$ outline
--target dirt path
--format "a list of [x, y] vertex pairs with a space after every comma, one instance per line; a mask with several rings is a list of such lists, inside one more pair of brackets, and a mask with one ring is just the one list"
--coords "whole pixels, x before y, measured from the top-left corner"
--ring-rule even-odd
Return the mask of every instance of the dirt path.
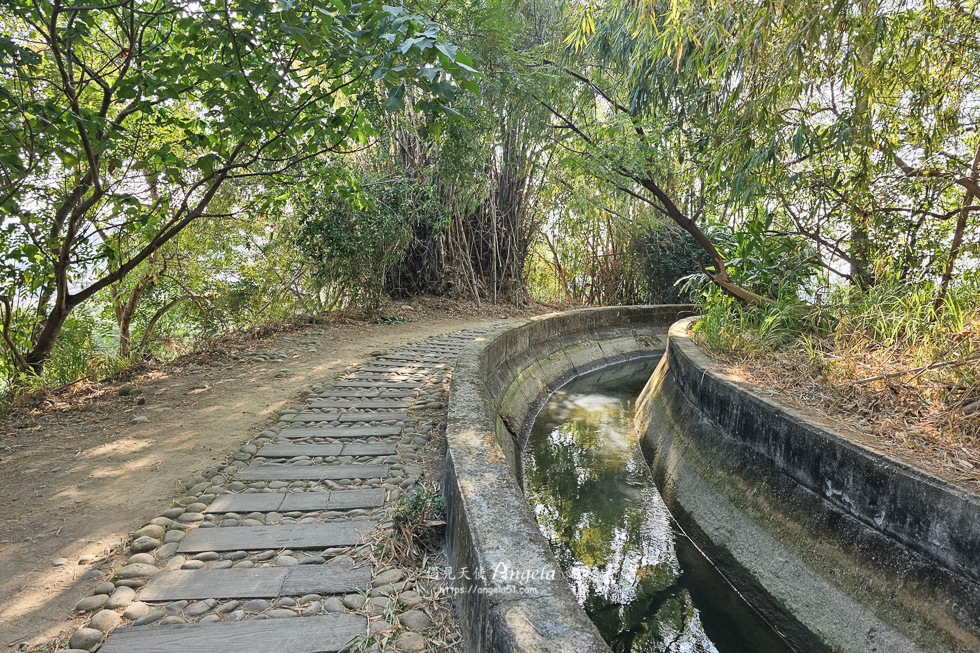
[[[96, 584], [92, 570], [118, 564], [113, 555], [131, 532], [166, 509], [189, 477], [234, 453], [246, 436], [260, 430], [276, 410], [297, 402], [300, 390], [349, 366], [367, 361], [372, 351], [401, 345], [441, 333], [499, 323], [500, 309], [489, 308], [482, 317], [458, 317], [431, 311], [419, 321], [390, 325], [363, 323], [319, 325], [252, 344], [251, 351], [215, 356], [210, 363], [148, 375], [137, 382], [143, 393], [134, 397], [108, 395], [86, 408], [10, 418], [0, 434], [0, 491], [5, 500], [0, 531], [0, 643], [10, 650], [43, 649], [72, 629], [71, 610]], [[261, 361], [254, 354], [272, 352], [271, 360]], [[132, 423], [135, 417], [146, 417], [149, 421]]]

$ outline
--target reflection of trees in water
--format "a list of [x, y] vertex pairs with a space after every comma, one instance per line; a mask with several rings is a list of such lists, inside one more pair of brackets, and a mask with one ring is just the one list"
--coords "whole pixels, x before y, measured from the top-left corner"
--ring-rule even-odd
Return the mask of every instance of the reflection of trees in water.
[[697, 610], [691, 602], [673, 548], [665, 512], [652, 511], [643, 494], [654, 491], [631, 439], [627, 437], [633, 405], [623, 397], [608, 396], [604, 398], [567, 393], [545, 406], [535, 423], [525, 459], [524, 475], [527, 494], [544, 534], [549, 538], [560, 567], [602, 635], [616, 653], [715, 652], [703, 632]]

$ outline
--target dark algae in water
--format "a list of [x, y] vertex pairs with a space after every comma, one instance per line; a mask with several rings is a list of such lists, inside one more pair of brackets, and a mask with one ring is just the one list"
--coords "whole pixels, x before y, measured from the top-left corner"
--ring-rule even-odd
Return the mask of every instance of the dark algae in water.
[[565, 576], [581, 604], [615, 653], [789, 653], [789, 649], [674, 525], [641, 454], [632, 425], [634, 401], [655, 367], [653, 360], [613, 366], [576, 378], [551, 397], [536, 418], [523, 453], [523, 474], [527, 498]]

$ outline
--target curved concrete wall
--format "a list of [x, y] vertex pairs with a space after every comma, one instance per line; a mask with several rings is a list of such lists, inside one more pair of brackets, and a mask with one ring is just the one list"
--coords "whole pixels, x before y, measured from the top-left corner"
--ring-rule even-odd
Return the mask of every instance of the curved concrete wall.
[[840, 651], [980, 651], [980, 502], [976, 497], [912, 467], [855, 444], [799, 414], [747, 390], [720, 373], [686, 335], [692, 320], [683, 320], [670, 329], [668, 351], [638, 402], [637, 420], [642, 446], [666, 501], [687, 532], [750, 601], [798, 648]]
[[567, 379], [608, 364], [664, 351], [667, 326], [690, 312], [689, 305], [589, 309], [543, 316], [490, 332], [463, 350], [454, 372], [449, 400], [448, 445], [444, 490], [446, 495], [449, 557], [467, 646], [474, 651], [605, 653], [610, 651], [575, 599], [531, 513], [517, 479], [517, 444], [541, 402]]

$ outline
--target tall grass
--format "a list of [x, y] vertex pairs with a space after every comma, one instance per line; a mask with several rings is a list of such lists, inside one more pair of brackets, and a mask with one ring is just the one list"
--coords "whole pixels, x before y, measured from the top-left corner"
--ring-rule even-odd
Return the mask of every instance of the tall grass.
[[0, 365], [0, 418], [8, 414], [15, 395], [50, 391], [84, 380], [98, 380], [126, 367], [131, 361], [116, 354], [108, 333], [111, 327], [102, 323], [96, 316], [81, 313], [68, 318], [41, 373], [35, 374], [16, 369], [12, 361], [6, 358]]
[[760, 376], [783, 388], [793, 388], [845, 411], [851, 410], [862, 419], [917, 428], [924, 424], [948, 440], [980, 438], [980, 359], [980, 318], [980, 283], [968, 280], [953, 286], [941, 312], [934, 312], [935, 286], [930, 282], [910, 283], [888, 278], [864, 292], [848, 287], [834, 289], [825, 304], [815, 305], [798, 300], [793, 292], [780, 293], [784, 298], [767, 307], [745, 307], [715, 292], [701, 293], [700, 318], [693, 335], [700, 344], [734, 364], [748, 364]]

